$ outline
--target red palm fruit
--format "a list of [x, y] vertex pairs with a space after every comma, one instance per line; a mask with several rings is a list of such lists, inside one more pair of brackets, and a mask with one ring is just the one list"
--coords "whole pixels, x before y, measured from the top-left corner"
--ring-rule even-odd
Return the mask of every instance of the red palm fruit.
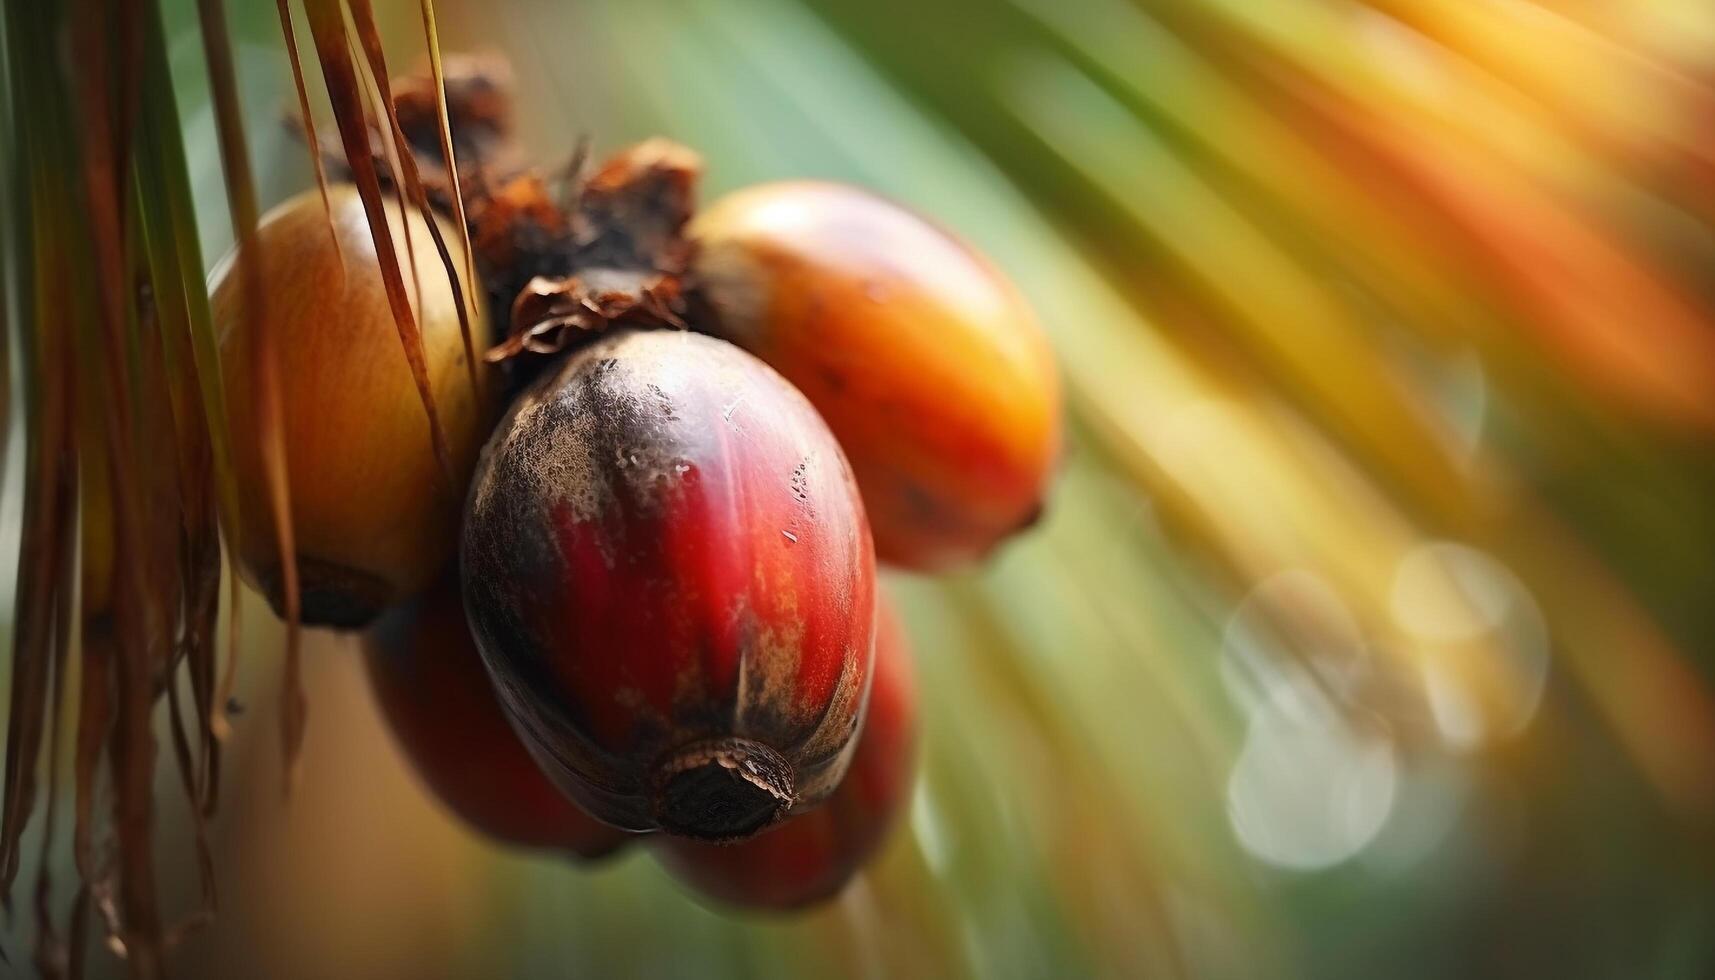
[[706, 327], [762, 358], [800, 388], [821, 413], [851, 459], [874, 531], [879, 558], [917, 569], [940, 569], [979, 558], [1037, 516], [1060, 449], [1061, 393], [1051, 351], [1024, 299], [998, 270], [951, 235], [904, 207], [855, 187], [815, 182], [784, 182], [741, 189], [698, 214], [688, 230], [699, 250], [693, 264], [694, 285], [713, 313]]
[[[380, 273], [366, 212], [354, 186], [330, 187], [331, 224], [317, 192], [301, 193], [264, 216], [258, 228], [264, 306], [247, 312], [237, 261], [230, 256], [214, 273], [211, 303], [220, 343], [240, 502], [238, 568], [279, 612], [283, 607], [281, 567], [262, 456], [263, 435], [255, 411], [252, 345], [265, 325], [274, 339], [302, 616], [305, 624], [355, 628], [371, 622], [383, 609], [428, 587], [452, 553], [466, 481], [494, 416], [491, 399], [473, 389], [455, 294], [426, 221], [413, 209], [402, 220], [395, 200], [386, 204], [390, 232], [415, 309], [430, 386], [449, 451], [450, 479], [437, 463], [425, 408], [412, 376]], [[464, 268], [458, 236], [449, 224], [436, 218], [457, 268]], [[476, 352], [488, 345], [488, 322], [479, 309], [470, 323]], [[407, 254], [415, 254], [415, 281], [405, 267]]]
[[655, 839], [654, 854], [674, 876], [715, 901], [743, 907], [784, 910], [812, 904], [835, 896], [879, 848], [908, 800], [914, 777], [916, 695], [911, 661], [903, 630], [884, 602], [879, 611], [873, 682], [866, 718], [850, 768], [838, 789], [820, 808], [795, 816], [749, 840], [727, 846], [663, 837]]
[[874, 557], [860, 498], [841, 450], [808, 402], [766, 365], [723, 341], [678, 331], [621, 331], [574, 353], [522, 395], [485, 449], [467, 507], [461, 556], [466, 600], [480, 648], [526, 742], [558, 785], [594, 815], [625, 830], [656, 829], [703, 839], [739, 839], [754, 833], [793, 807], [813, 804], [828, 794], [844, 772], [868, 684], [874, 610]]
[[449, 575], [423, 596], [384, 615], [365, 637], [365, 661], [380, 710], [408, 759], [434, 796], [468, 825], [500, 842], [526, 847], [562, 850], [591, 859], [613, 853], [631, 836], [600, 823], [573, 804], [544, 775], [509, 724], [469, 631], [456, 577]]

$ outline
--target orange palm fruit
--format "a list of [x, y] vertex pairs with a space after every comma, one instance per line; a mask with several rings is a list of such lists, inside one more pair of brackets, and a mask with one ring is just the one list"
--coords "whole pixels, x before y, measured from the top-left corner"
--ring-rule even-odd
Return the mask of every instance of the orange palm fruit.
[[860, 188], [821, 182], [782, 182], [742, 189], [717, 201], [694, 218], [688, 233], [696, 245], [692, 280], [710, 315], [695, 325], [744, 347], [774, 367], [809, 397], [845, 449], [861, 487], [880, 559], [907, 567], [934, 571], [978, 559], [1038, 515], [1061, 445], [1060, 388], [1051, 350], [1025, 300], [1002, 273], [955, 237], [910, 210]]
[[[386, 207], [393, 241], [416, 312], [431, 389], [448, 445], [452, 474], [443, 474], [435, 456], [427, 414], [413, 379], [384, 287], [365, 211], [355, 187], [330, 188], [331, 226], [316, 192], [301, 194], [268, 213], [260, 223], [262, 310], [247, 314], [237, 261], [230, 257], [213, 276], [212, 306], [221, 353], [239, 494], [239, 569], [280, 611], [283, 605], [281, 566], [262, 458], [251, 349], [260, 326], [272, 330], [282, 405], [284, 441], [304, 622], [314, 625], [361, 627], [386, 607], [428, 586], [456, 547], [458, 516], [471, 469], [494, 416], [487, 399], [473, 387], [453, 288], [423, 217], [414, 211], [402, 220], [394, 200]], [[479, 308], [470, 313], [475, 351], [488, 346], [488, 323]], [[459, 270], [464, 269], [458, 234], [444, 221], [440, 229]], [[415, 284], [406, 266], [409, 253], [415, 253]]]

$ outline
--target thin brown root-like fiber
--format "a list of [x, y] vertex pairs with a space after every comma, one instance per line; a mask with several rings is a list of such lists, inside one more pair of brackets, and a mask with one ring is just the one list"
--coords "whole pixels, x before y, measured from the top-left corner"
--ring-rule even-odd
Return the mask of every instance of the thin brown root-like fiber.
[[333, 226], [332, 210], [325, 164], [319, 149], [320, 144], [309, 100], [290, 10], [290, 0], [276, 0], [282, 36], [291, 68], [302, 124], [304, 128], [316, 181], [328, 223], [328, 230], [342, 277], [345, 272], [345, 260], [339, 237]]
[[[11, 887], [19, 870], [21, 837], [34, 807], [36, 770], [46, 712], [46, 691], [55, 586], [60, 577], [56, 544], [73, 518], [67, 500], [68, 487], [75, 487], [74, 437], [71, 428], [73, 376], [69, 332], [47, 328], [55, 320], [46, 314], [71, 299], [67, 230], [38, 210], [30, 230], [35, 277], [34, 288], [36, 342], [29, 346], [36, 376], [45, 380], [26, 417], [25, 503], [12, 641], [12, 669], [4, 782], [4, 801], [0, 813], [0, 888], [10, 909]], [[39, 207], [69, 194], [63, 175], [34, 173], [30, 190]]]
[[[401, 226], [410, 227], [403, 212], [407, 201], [417, 208], [436, 246], [439, 258], [452, 288], [468, 359], [473, 353], [470, 313], [463, 299], [458, 267], [453, 263], [438, 223], [431, 211], [414, 152], [400, 127], [380, 39], [369, 0], [349, 0], [349, 8], [369, 69], [369, 76], [377, 96], [378, 126], [382, 131], [382, 142], [388, 153], [388, 160], [401, 188]], [[407, 252], [418, 295], [418, 310], [422, 309], [422, 285], [418, 272], [410, 234], [405, 234]], [[457, 494], [449, 454], [442, 456], [443, 471], [453, 493]], [[477, 368], [474, 362], [468, 362], [473, 388], [477, 385]], [[449, 161], [449, 172], [457, 179]], [[456, 191], [452, 199], [459, 201]], [[456, 205], [462, 212], [462, 202]]]
[[[169, 948], [212, 916], [217, 901], [208, 823], [216, 808], [221, 750], [236, 673], [240, 606], [237, 578], [229, 578], [231, 633], [223, 666], [219, 630], [224, 555], [236, 554], [237, 501], [217, 346], [208, 312], [195, 224], [156, 4], [71, 0], [65, 4], [7, 4], [4, 18], [9, 108], [28, 105], [16, 182], [22, 217], [0, 229], [9, 254], [18, 254], [23, 289], [0, 302], [5, 327], [22, 331], [29, 375], [24, 511], [0, 820], [0, 884], [10, 887], [19, 873], [21, 839], [39, 803], [49, 824], [28, 904], [39, 921], [38, 970], [49, 976], [82, 975], [87, 949], [104, 939], [132, 977], [161, 977]], [[369, 130], [359, 94], [366, 62], [376, 82], [383, 140], [400, 154], [391, 169], [403, 212], [415, 207], [425, 219], [455, 294], [474, 386], [472, 249], [460, 263], [429, 207], [449, 204], [444, 187], [426, 188], [392, 105], [369, 0], [303, 0], [346, 150]], [[300, 649], [302, 599], [285, 448], [279, 350], [289, 339], [264, 325], [250, 346], [251, 406], [262, 469], [280, 571], [287, 642], [280, 722], [288, 784], [298, 769], [306, 717]], [[230, 215], [236, 240], [241, 312], [265, 307], [257, 207], [223, 0], [196, 0]], [[421, 336], [393, 247], [373, 154], [350, 154], [404, 352], [423, 400], [433, 451], [446, 472], [449, 456], [426, 376]], [[167, 908], [157, 890], [158, 811], [153, 795], [160, 765], [172, 766], [187, 801], [201, 893], [188, 915]], [[289, 0], [276, 0], [298, 102], [312, 145], [318, 143]], [[439, 130], [455, 214], [462, 214], [440, 53], [431, 49]], [[64, 846], [69, 821], [76, 895], [55, 895], [51, 850]], [[419, 6], [432, 49], [437, 42], [430, 3]], [[317, 183], [328, 211], [328, 175], [317, 159]], [[80, 71], [61, 73], [56, 63], [69, 52]], [[54, 765], [64, 753], [74, 761], [69, 774]]]
[[[299, 655], [301, 626], [300, 599], [283, 427], [283, 407], [278, 372], [277, 341], [266, 317], [251, 317], [258, 327], [252, 349], [256, 431], [265, 476], [282, 572], [283, 605], [286, 624], [286, 677], [282, 689], [282, 739], [289, 773], [299, 750], [305, 710], [296, 666]], [[262, 258], [257, 230], [259, 215], [247, 150], [230, 47], [221, 0], [198, 0], [206, 59], [209, 71], [230, 214], [239, 243], [238, 260], [241, 300], [245, 310], [259, 310], [266, 301], [261, 275]]]
[[444, 472], [452, 472], [451, 456], [430, 385], [421, 335], [406, 294], [402, 273], [385, 213], [385, 204], [369, 141], [358, 68], [350, 54], [343, 14], [339, 0], [305, 0], [305, 7], [348, 162], [370, 226], [383, 283], [412, 376], [428, 418], [432, 445]]
[[[131, 403], [127, 332], [135, 325], [129, 314], [126, 287], [130, 265], [124, 207], [131, 148], [127, 122], [134, 116], [126, 98], [137, 93], [142, 39], [140, 9], [131, 4], [121, 8], [116, 29], [109, 36], [97, 0], [89, 0], [74, 18], [73, 43], [86, 66], [76, 85], [81, 126], [82, 200], [93, 252], [100, 342], [90, 356], [78, 359], [90, 382], [103, 391], [100, 425], [109, 488], [138, 486], [143, 461], [126, 409]], [[113, 607], [117, 623], [116, 722], [111, 748], [114, 826], [119, 845], [118, 902], [131, 975], [142, 980], [162, 974], [162, 935], [153, 856], [153, 781], [155, 749], [151, 720], [154, 668], [150, 655], [162, 638], [151, 633], [152, 580], [147, 567], [149, 548], [138, 494], [109, 493], [113, 532]], [[121, 73], [116, 86], [105, 72], [115, 64]], [[112, 42], [118, 45], [117, 58], [101, 57]], [[114, 92], [122, 94], [118, 108], [108, 102]]]
[[[453, 214], [464, 255], [465, 280], [470, 287], [468, 299], [461, 294], [458, 276], [451, 275], [460, 312], [460, 323], [473, 394], [481, 400], [481, 374], [475, 351], [470, 319], [475, 313], [474, 304], [479, 301], [480, 291], [478, 287], [459, 170], [452, 139], [451, 126], [447, 103], [445, 71], [440, 51], [433, 0], [419, 0], [428, 55], [436, 112], [437, 135], [446, 172], [450, 181]], [[441, 250], [443, 262], [448, 262], [445, 251], [437, 232], [436, 241]]]
[[409, 213], [411, 193], [406, 183], [404, 158], [410, 158], [408, 150], [402, 154], [401, 141], [389, 135], [391, 129], [385, 122], [390, 116], [390, 101], [385, 90], [385, 83], [375, 79], [372, 59], [367, 73], [363, 67], [365, 60], [352, 43], [348, 33], [348, 51], [358, 69], [358, 76], [363, 85], [366, 102], [374, 114], [372, 127], [381, 133], [380, 144], [382, 158], [386, 169], [380, 176], [397, 190], [395, 202], [405, 250], [404, 271], [410, 281], [414, 304], [412, 308], [414, 315], [421, 316], [424, 306], [422, 281], [415, 251], [415, 236], [410, 233]]
[[[58, 553], [61, 562], [59, 588], [55, 598], [55, 611], [52, 674], [49, 698], [48, 784], [39, 854], [34, 903], [37, 920], [36, 967], [45, 976], [59, 976], [65, 972], [66, 951], [64, 941], [55, 928], [52, 906], [52, 861], [59, 823], [58, 812], [62, 791], [60, 775], [61, 743], [65, 725], [68, 687], [68, 664], [71, 654], [75, 590], [73, 586], [76, 540], [71, 523], [66, 521], [61, 531]], [[67, 487], [65, 506], [68, 511], [72, 504], [72, 488]]]
[[[32, 438], [26, 465], [26, 502], [20, 558], [20, 580], [14, 624], [10, 711], [8, 716], [4, 806], [0, 819], [0, 883], [10, 903], [10, 889], [19, 869], [21, 836], [34, 806], [35, 769], [45, 717], [54, 584], [58, 575], [56, 541], [71, 518], [65, 503], [65, 487], [68, 480], [69, 390], [49, 388], [30, 421]], [[64, 343], [47, 339], [39, 348], [44, 377], [65, 376]]]
[[226, 642], [226, 657], [219, 674], [219, 681], [214, 698], [213, 715], [210, 725], [212, 734], [217, 741], [224, 742], [231, 736], [230, 707], [234, 694], [242, 635], [241, 606], [242, 584], [237, 573], [235, 556], [229, 548], [225, 560], [228, 589], [228, 628]]

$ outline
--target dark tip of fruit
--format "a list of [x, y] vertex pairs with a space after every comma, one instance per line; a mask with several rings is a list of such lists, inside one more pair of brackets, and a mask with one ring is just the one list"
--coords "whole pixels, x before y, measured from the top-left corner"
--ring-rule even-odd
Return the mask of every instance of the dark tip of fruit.
[[[393, 592], [385, 581], [368, 573], [306, 557], [298, 556], [301, 622], [308, 626], [353, 630], [368, 626], [384, 611]], [[262, 572], [260, 586], [276, 614], [284, 618], [285, 611], [283, 586], [277, 566]]]
[[678, 836], [713, 842], [731, 842], [751, 837], [781, 817], [795, 802], [794, 773], [790, 762], [769, 746], [744, 738], [720, 738], [694, 743], [679, 750], [657, 769], [654, 803], [656, 819], [662, 830]]

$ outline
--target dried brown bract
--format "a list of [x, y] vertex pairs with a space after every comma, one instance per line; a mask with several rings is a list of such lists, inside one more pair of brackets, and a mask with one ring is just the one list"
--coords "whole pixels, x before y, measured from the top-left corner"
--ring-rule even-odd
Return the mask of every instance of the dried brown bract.
[[[511, 74], [502, 58], [481, 55], [447, 58], [444, 67], [446, 105], [453, 149], [459, 164], [465, 214], [476, 265], [495, 322], [509, 325], [507, 336], [488, 353], [487, 361], [505, 364], [512, 391], [534, 376], [544, 359], [614, 325], [684, 328], [687, 291], [683, 283], [693, 251], [683, 231], [694, 211], [701, 159], [693, 150], [664, 139], [652, 139], [618, 152], [591, 171], [585, 165], [588, 150], [582, 145], [557, 173], [521, 168], [521, 153], [511, 137]], [[391, 80], [392, 107], [429, 203], [447, 214], [454, 212], [454, 187], [440, 148], [434, 80], [426, 69]], [[369, 130], [370, 154], [384, 185], [388, 180], [386, 136], [372, 120]], [[319, 148], [328, 171], [339, 177], [350, 173], [342, 147], [328, 143]]]
[[[575, 178], [564, 206], [552, 200], [540, 178], [522, 178], [491, 200], [472, 219], [478, 229], [476, 249], [494, 290], [511, 297], [509, 338], [489, 353], [489, 360], [498, 362], [529, 354], [548, 355], [560, 352], [580, 334], [597, 333], [614, 324], [684, 327], [683, 278], [691, 253], [682, 231], [692, 212], [700, 159], [686, 148], [665, 140], [651, 140], [616, 154], [587, 178]], [[528, 274], [515, 288], [511, 282]]]

